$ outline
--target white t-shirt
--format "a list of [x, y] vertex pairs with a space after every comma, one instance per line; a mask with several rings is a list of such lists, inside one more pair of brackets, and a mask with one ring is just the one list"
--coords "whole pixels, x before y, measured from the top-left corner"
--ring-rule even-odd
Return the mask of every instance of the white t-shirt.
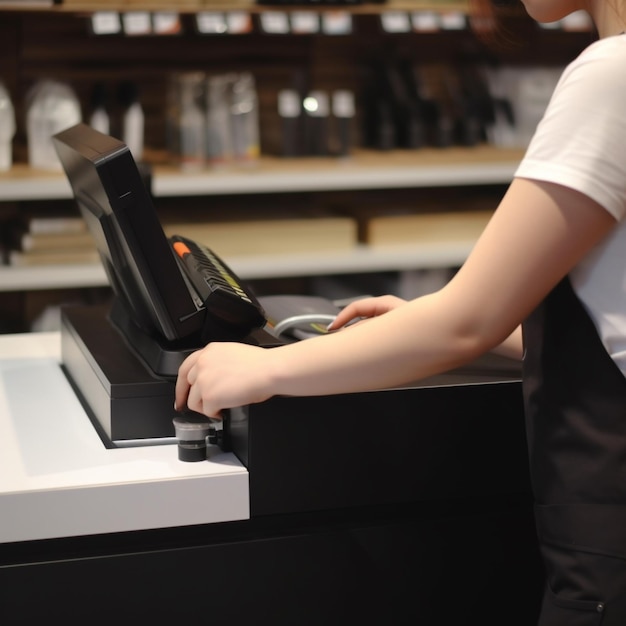
[[616, 228], [569, 273], [572, 286], [594, 322], [606, 349], [626, 377], [626, 33], [597, 41], [584, 50], [565, 70], [556, 88], [543, 118], [515, 175], [524, 178], [553, 182], [578, 190], [596, 201], [618, 220]]

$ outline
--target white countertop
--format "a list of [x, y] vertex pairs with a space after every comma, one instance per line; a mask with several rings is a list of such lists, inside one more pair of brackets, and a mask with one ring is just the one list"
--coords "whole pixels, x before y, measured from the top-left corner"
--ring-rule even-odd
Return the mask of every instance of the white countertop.
[[0, 543], [231, 521], [249, 518], [248, 472], [235, 456], [213, 448], [207, 462], [187, 463], [178, 461], [176, 444], [129, 448], [106, 449], [65, 377], [60, 365], [60, 333], [0, 334]]

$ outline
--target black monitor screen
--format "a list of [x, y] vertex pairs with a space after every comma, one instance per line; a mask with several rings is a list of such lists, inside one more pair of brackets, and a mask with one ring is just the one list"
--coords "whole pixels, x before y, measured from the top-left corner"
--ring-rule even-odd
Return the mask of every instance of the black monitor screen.
[[192, 337], [202, 329], [205, 313], [201, 303], [194, 298], [179, 268], [171, 247], [164, 233], [151, 198], [144, 184], [138, 168], [128, 148], [123, 142], [101, 133], [84, 124], [79, 124], [53, 136], [54, 144], [80, 210], [94, 239], [112, 288], [117, 297], [124, 305], [132, 322], [148, 334], [174, 342]]

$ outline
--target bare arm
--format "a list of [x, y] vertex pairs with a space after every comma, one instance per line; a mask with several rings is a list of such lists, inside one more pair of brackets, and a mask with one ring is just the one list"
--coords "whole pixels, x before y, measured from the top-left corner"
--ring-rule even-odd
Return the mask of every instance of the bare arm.
[[515, 179], [465, 264], [450, 282], [438, 292], [411, 301], [350, 330], [267, 350], [236, 344], [214, 343], [190, 356], [181, 366], [176, 391], [176, 403], [215, 417], [224, 408], [261, 401], [273, 395], [317, 395], [356, 391], [399, 384], [442, 372], [468, 362], [504, 342], [553, 287], [615, 224], [614, 219], [601, 207], [584, 195], [559, 185]]
[[521, 361], [523, 354], [523, 350], [522, 331], [521, 326], [518, 326], [506, 339], [492, 349], [493, 353], [512, 359]]
[[[337, 317], [329, 327], [329, 330], [336, 330], [341, 328], [353, 320], [361, 318], [368, 319], [382, 315], [406, 303], [403, 299], [390, 295], [368, 298], [356, 300], [342, 310]], [[506, 339], [492, 349], [492, 352], [516, 360], [521, 360], [523, 351], [521, 326], [518, 326]]]

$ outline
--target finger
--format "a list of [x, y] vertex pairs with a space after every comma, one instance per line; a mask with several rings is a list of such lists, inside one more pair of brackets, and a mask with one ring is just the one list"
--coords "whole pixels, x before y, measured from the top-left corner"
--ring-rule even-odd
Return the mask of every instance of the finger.
[[375, 306], [365, 301], [359, 301], [350, 304], [340, 311], [333, 322], [329, 325], [328, 330], [334, 330], [342, 327], [353, 320], [364, 317], [370, 317]]
[[203, 403], [202, 413], [208, 417], [214, 419], [223, 419], [222, 411], [216, 408]]
[[337, 329], [342, 327], [351, 320], [359, 316], [354, 304], [351, 304], [346, 307], [340, 311], [328, 328], [330, 330]]
[[198, 389], [190, 385], [186, 399], [186, 407], [191, 411], [202, 413], [202, 401]]
[[177, 388], [175, 393], [174, 406], [174, 411], [180, 412], [184, 411], [186, 406], [188, 406], [188, 396], [189, 388], [181, 389]]
[[190, 387], [186, 377], [179, 375], [176, 382], [175, 389], [175, 394], [174, 407], [176, 411], [180, 411], [184, 410], [184, 407], [188, 405], [188, 398]]
[[187, 401], [187, 406], [189, 410], [203, 414], [208, 417], [216, 419], [222, 419], [222, 412], [207, 396], [203, 397], [199, 388], [197, 385], [191, 385]]
[[199, 354], [198, 352], [195, 352], [185, 359], [179, 368], [178, 375], [175, 387], [175, 400], [174, 405], [176, 410], [180, 411], [184, 409], [188, 402], [188, 397], [191, 384], [189, 381], [189, 373], [195, 365]]

